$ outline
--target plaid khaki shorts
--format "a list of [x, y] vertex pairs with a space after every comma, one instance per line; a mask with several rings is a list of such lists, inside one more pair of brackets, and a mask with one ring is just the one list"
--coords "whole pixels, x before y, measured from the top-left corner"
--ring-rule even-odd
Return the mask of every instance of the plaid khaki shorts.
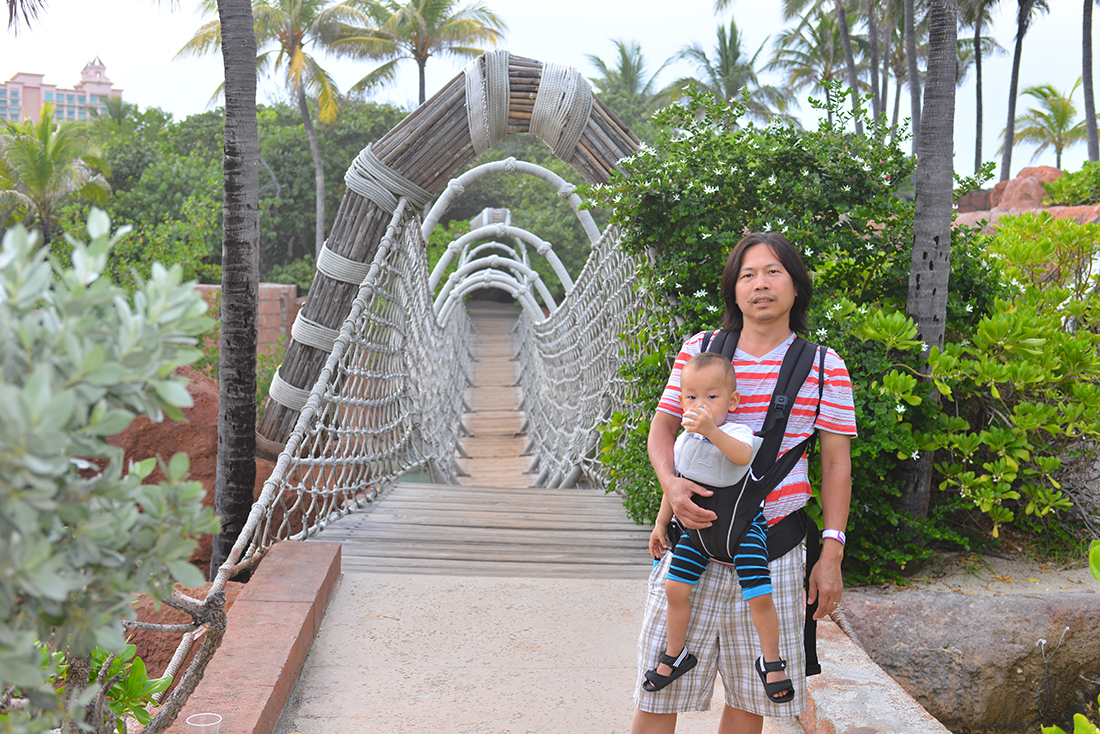
[[787, 673], [796, 688], [794, 701], [779, 704], [769, 701], [753, 664], [760, 653], [758, 636], [752, 622], [749, 605], [742, 597], [733, 566], [711, 562], [690, 595], [692, 611], [687, 636], [687, 649], [699, 659], [697, 666], [662, 690], [652, 693], [642, 690], [645, 672], [656, 667], [659, 654], [665, 650], [666, 597], [664, 583], [672, 553], [667, 552], [651, 573], [645, 612], [638, 650], [638, 676], [634, 697], [637, 708], [646, 712], [662, 714], [709, 710], [716, 675], [720, 673], [725, 687], [725, 703], [733, 708], [768, 717], [788, 717], [802, 714], [805, 709], [805, 654], [803, 646], [804, 604], [804, 553], [802, 544], [769, 565], [774, 590], [773, 599], [778, 614], [781, 653], [787, 662]]

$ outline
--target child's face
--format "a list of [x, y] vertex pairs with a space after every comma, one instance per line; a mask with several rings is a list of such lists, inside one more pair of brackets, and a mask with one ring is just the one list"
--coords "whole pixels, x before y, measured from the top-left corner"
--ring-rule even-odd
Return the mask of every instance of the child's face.
[[728, 413], [736, 409], [739, 402], [739, 394], [734, 388], [726, 372], [716, 364], [699, 368], [689, 366], [684, 369], [681, 375], [681, 404], [685, 413], [701, 408], [705, 408], [716, 425], [721, 425], [726, 419]]

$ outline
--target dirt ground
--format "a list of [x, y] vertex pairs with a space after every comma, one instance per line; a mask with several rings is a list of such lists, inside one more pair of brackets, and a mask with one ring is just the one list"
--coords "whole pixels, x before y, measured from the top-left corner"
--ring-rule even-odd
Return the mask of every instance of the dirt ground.
[[1093, 578], [1083, 557], [1079, 563], [1062, 566], [1034, 562], [1022, 557], [1009, 557], [998, 555], [957, 554], [943, 557], [931, 563], [917, 575], [909, 579], [908, 586], [899, 588], [924, 588], [937, 591], [951, 591], [962, 594], [999, 596], [1009, 594], [1044, 594], [1065, 591], [1080, 593], [1100, 593], [1100, 582]]

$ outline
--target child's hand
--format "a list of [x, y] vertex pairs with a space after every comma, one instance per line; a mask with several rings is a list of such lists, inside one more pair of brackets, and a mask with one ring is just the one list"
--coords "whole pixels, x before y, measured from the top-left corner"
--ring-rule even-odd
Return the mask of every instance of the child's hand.
[[655, 526], [649, 538], [649, 550], [652, 557], [656, 559], [661, 557], [664, 551], [667, 547], [666, 532], [667, 534], [667, 527]]
[[681, 423], [686, 431], [692, 433], [698, 433], [706, 436], [717, 427], [705, 406], [699, 406], [688, 411], [684, 412]]

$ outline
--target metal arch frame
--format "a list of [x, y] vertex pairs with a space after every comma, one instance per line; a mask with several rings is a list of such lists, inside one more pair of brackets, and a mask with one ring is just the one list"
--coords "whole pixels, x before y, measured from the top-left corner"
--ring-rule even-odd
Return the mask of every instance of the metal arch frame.
[[494, 269], [479, 270], [473, 275], [464, 279], [456, 286], [438, 314], [439, 323], [445, 323], [451, 312], [467, 293], [477, 290], [491, 288], [500, 288], [507, 291], [516, 298], [527, 313], [537, 322], [545, 319], [545, 316], [530, 292], [529, 284], [522, 283], [513, 276]]
[[522, 173], [536, 177], [557, 188], [557, 193], [570, 205], [585, 231], [592, 245], [598, 242], [601, 235], [590, 213], [580, 208], [583, 201], [575, 192], [575, 186], [548, 169], [536, 164], [509, 157], [501, 161], [495, 161], [480, 165], [451, 180], [426, 215], [422, 227], [422, 232], [426, 240], [454, 199], [460, 196], [466, 186], [491, 173]]
[[[451, 274], [434, 302], [434, 308], [437, 314], [441, 314], [444, 307], [456, 292], [456, 287], [471, 274], [489, 269], [501, 272], [500, 267], [507, 268], [523, 276], [522, 279], [513, 275], [516, 281], [529, 288], [532, 282], [550, 312], [557, 310], [557, 305], [541, 277], [533, 268], [513, 258], [493, 254], [488, 256], [467, 261]], [[537, 320], [541, 320], [542, 315], [540, 310]]]
[[428, 286], [432, 292], [437, 287], [444, 271], [457, 254], [463, 251], [466, 246], [483, 239], [494, 237], [499, 238], [510, 237], [531, 245], [548, 260], [555, 273], [563, 285], [566, 295], [573, 289], [574, 283], [550, 244], [536, 235], [521, 228], [500, 224], [494, 224], [478, 228], [450, 243], [431, 273]]

